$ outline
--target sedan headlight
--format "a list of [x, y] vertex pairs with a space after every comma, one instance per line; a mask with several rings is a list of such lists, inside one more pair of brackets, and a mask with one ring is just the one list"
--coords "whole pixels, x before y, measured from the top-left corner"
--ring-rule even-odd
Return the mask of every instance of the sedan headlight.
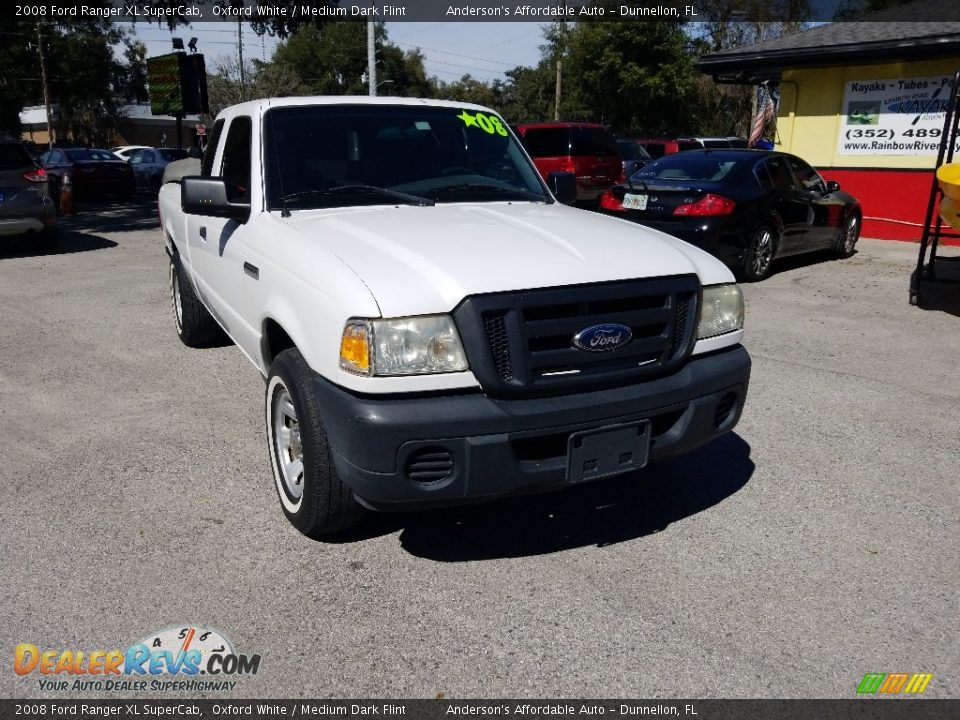
[[703, 299], [700, 314], [697, 335], [698, 339], [708, 338], [742, 329], [744, 320], [744, 304], [741, 290], [737, 284], [725, 284], [703, 287]]
[[467, 371], [468, 363], [455, 325], [450, 315], [431, 315], [391, 319], [353, 320], [347, 323], [342, 336], [340, 354], [340, 368], [352, 373], [371, 376], [388, 376], [443, 373]]

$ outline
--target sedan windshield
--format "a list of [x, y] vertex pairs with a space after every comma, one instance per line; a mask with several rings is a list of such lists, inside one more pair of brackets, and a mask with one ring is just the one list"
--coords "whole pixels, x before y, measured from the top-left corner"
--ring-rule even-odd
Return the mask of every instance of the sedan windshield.
[[550, 202], [542, 182], [501, 119], [495, 115], [463, 108], [368, 105], [341, 106], [320, 105], [273, 108], [265, 114], [264, 135], [268, 208], [289, 210], [403, 202], [418, 205], [455, 202], [527, 201]]

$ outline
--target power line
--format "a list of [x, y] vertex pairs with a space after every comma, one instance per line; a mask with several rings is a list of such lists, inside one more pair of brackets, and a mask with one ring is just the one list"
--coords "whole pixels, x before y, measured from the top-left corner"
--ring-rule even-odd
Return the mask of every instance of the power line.
[[418, 45], [407, 43], [392, 41], [395, 44], [427, 51], [461, 58], [486, 62], [492, 64], [501, 65], [512, 68], [516, 66], [516, 63], [507, 63], [500, 61], [496, 61], [485, 58], [431, 48], [425, 47]]

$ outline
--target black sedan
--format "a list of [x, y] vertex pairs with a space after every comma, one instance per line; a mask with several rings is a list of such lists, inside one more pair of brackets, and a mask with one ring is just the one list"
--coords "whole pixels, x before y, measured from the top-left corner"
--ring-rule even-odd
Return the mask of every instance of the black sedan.
[[70, 177], [74, 194], [79, 198], [100, 197], [106, 195], [116, 195], [125, 200], [131, 199], [134, 191], [134, 179], [132, 170], [129, 164], [107, 150], [91, 148], [55, 148], [40, 155], [38, 161], [45, 170], [51, 184], [51, 193], [56, 199], [59, 195], [68, 174]]
[[840, 258], [853, 255], [860, 232], [862, 213], [859, 202], [833, 181], [827, 182], [808, 164], [796, 156], [778, 152], [740, 149], [691, 151], [663, 156], [639, 170], [626, 184], [617, 185], [601, 198], [601, 210], [664, 232], [707, 250], [752, 282], [766, 278], [774, 258], [831, 248]]

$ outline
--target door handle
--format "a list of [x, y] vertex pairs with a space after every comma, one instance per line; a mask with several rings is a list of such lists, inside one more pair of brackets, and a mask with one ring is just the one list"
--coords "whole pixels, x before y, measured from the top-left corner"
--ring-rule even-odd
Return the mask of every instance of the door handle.
[[244, 267], [243, 265], [244, 272], [254, 279], [259, 279], [259, 270], [257, 266], [255, 266], [248, 262], [244, 262]]
[[202, 239], [206, 241], [207, 237], [207, 230], [205, 226], [201, 226], [199, 229], [199, 234]]

